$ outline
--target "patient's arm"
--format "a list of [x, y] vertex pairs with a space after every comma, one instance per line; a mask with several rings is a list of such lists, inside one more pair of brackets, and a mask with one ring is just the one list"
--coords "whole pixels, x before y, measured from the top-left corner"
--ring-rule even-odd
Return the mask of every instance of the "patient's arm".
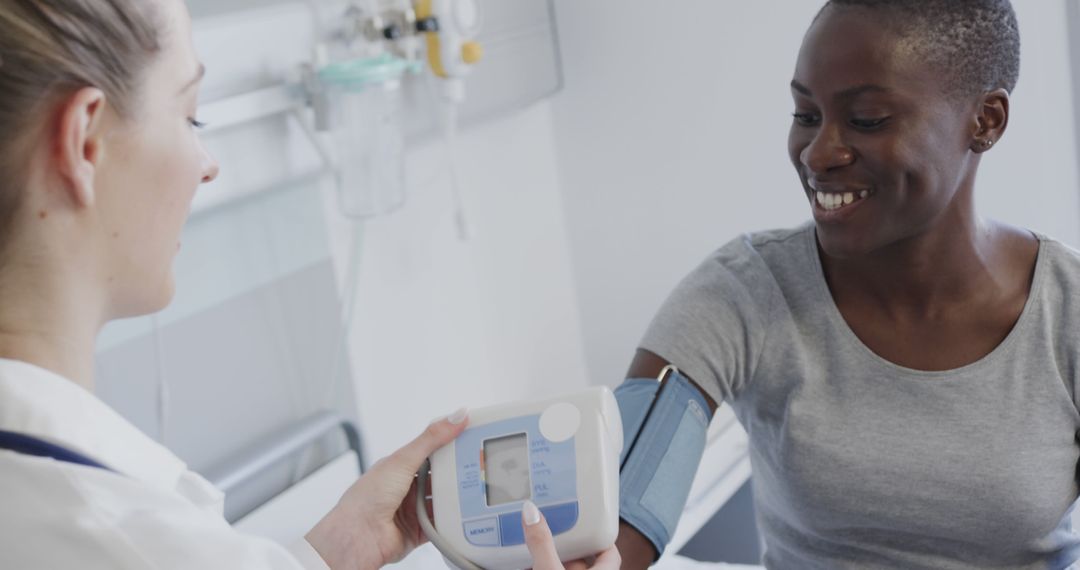
[[[649, 351], [642, 349], [638, 349], [626, 375], [627, 379], [638, 378], [657, 378], [664, 367], [672, 364], [659, 356]], [[680, 371], [684, 377], [688, 379], [697, 389], [707, 401], [711, 413], [715, 413], [718, 406], [717, 402], [692, 378], [686, 375], [685, 371]]]
[[650, 541], [630, 525], [620, 521], [620, 527], [616, 545], [622, 559], [621, 570], [635, 570], [644, 569], [651, 565], [656, 558], [657, 552]]
[[[657, 556], [657, 551], [650, 541], [634, 528], [624, 522], [620, 522], [620, 529], [616, 544], [622, 558], [622, 570], [634, 570], [646, 568], [654, 562]], [[669, 363], [658, 355], [642, 349], [638, 349], [627, 374], [627, 379], [638, 378], [656, 378]], [[715, 413], [718, 404], [692, 379], [688, 378], [702, 394], [708, 403], [711, 412]]]

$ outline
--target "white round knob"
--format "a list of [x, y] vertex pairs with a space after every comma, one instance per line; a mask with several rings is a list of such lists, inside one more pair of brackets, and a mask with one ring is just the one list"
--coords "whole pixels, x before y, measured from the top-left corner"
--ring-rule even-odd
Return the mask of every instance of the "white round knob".
[[549, 407], [541, 415], [539, 425], [541, 435], [550, 442], [556, 443], [568, 440], [576, 434], [581, 422], [581, 413], [577, 407], [567, 402], [560, 402]]

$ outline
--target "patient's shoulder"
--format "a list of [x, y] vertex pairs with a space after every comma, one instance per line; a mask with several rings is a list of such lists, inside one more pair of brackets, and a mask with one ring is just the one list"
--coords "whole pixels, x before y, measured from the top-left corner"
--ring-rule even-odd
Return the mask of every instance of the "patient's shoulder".
[[704, 294], [732, 293], [732, 289], [738, 289], [759, 301], [769, 303], [772, 296], [781, 293], [781, 283], [794, 280], [805, 280], [808, 273], [813, 273], [816, 251], [814, 244], [813, 225], [809, 223], [795, 228], [770, 230], [743, 234], [731, 240], [713, 252], [696, 268], [688, 276], [684, 283]]

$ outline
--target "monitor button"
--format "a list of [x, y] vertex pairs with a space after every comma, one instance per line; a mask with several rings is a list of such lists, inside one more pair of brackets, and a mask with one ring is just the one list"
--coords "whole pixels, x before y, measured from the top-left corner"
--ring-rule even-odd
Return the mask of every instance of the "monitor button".
[[525, 544], [522, 516], [521, 511], [515, 511], [510, 513], [506, 513], [499, 516], [499, 526], [502, 546], [509, 546]]
[[550, 528], [553, 535], [557, 535], [573, 528], [578, 519], [578, 502], [572, 502], [563, 504], [544, 507], [540, 508]]
[[469, 543], [478, 546], [499, 546], [499, 532], [498, 519], [494, 517], [465, 522], [463, 525], [465, 536]]

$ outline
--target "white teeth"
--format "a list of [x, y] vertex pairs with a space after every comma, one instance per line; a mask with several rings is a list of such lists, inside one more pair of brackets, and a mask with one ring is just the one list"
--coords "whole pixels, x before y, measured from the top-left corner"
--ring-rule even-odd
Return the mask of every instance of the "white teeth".
[[817, 191], [814, 194], [814, 198], [821, 207], [826, 210], [834, 210], [853, 203], [857, 200], [865, 198], [869, 196], [869, 190], [863, 190], [857, 193], [853, 192], [839, 193], [828, 193]]

